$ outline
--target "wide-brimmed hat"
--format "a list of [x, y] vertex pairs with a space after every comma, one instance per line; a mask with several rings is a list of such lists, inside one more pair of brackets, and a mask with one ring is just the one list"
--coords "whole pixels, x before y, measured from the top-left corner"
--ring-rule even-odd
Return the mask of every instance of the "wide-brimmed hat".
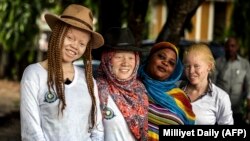
[[108, 29], [104, 36], [105, 43], [104, 46], [110, 48], [119, 50], [134, 51], [145, 51], [142, 48], [136, 47], [136, 45], [134, 37], [132, 33], [128, 28], [113, 27], [109, 29]]
[[98, 33], [93, 31], [93, 16], [91, 10], [81, 5], [74, 4], [70, 4], [63, 12], [62, 15], [59, 16], [47, 13], [46, 15], [45, 13], [45, 19], [50, 28], [53, 30], [54, 25], [55, 25], [58, 20], [68, 24], [75, 27], [79, 28], [92, 34], [91, 37], [90, 43], [91, 43], [93, 48], [97, 48], [102, 46], [104, 44], [104, 40], [101, 34]]

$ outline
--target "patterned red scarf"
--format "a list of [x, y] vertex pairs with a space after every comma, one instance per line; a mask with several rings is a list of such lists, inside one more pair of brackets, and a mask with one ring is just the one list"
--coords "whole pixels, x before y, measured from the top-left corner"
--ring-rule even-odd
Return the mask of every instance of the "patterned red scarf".
[[135, 52], [136, 60], [136, 66], [134, 70], [132, 75], [126, 80], [119, 80], [113, 75], [112, 70], [111, 59], [115, 52], [114, 50], [103, 51], [102, 55], [101, 62], [100, 66], [98, 70], [98, 75], [97, 79], [98, 89], [101, 105], [103, 106], [107, 105], [107, 99], [108, 95], [112, 95], [111, 96], [121, 112], [125, 119], [131, 131], [137, 140], [147, 140], [148, 120], [148, 100], [145, 87], [137, 78], [137, 72], [139, 65], [139, 54]]

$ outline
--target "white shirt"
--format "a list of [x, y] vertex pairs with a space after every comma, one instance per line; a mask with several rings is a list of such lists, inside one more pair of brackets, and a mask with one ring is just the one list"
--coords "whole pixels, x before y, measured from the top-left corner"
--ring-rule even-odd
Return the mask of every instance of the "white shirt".
[[[216, 123], [219, 125], [233, 125], [234, 121], [233, 120], [231, 105], [231, 102], [229, 96], [225, 91], [213, 84], [212, 84], [209, 91], [207, 92], [201, 97], [195, 101], [191, 102], [192, 108], [196, 116], [195, 124], [198, 125], [215, 125]], [[185, 92], [186, 86], [182, 88]]]
[[239, 113], [241, 112], [242, 104], [247, 96], [248, 99], [250, 99], [250, 65], [247, 59], [240, 57], [242, 56], [237, 55], [237, 59], [233, 61], [227, 61], [225, 57], [218, 58], [216, 61], [216, 69], [215, 74], [214, 81], [216, 85], [224, 90], [229, 94], [232, 105], [233, 112], [235, 113]]
[[92, 102], [90, 97], [85, 79], [85, 74], [83, 69], [79, 67], [74, 67], [75, 72], [74, 79], [71, 84], [65, 86], [65, 92], [66, 106], [64, 110], [62, 115], [58, 108], [59, 99], [55, 95], [51, 95], [48, 93], [47, 80], [47, 71], [38, 63], [27, 66], [25, 70], [21, 82], [21, 99], [20, 103], [21, 123], [21, 131], [22, 141], [82, 141], [99, 140], [103, 140], [104, 134], [101, 114], [99, 106], [99, 101], [96, 83], [94, 80], [94, 88], [97, 104], [97, 127], [92, 130], [93, 131], [88, 131], [89, 127], [89, 114], [90, 116]]
[[[215, 125], [216, 123], [219, 125], [232, 125], [234, 124], [232, 108], [231, 107], [231, 102], [228, 94], [223, 90], [215, 85], [210, 81], [208, 89], [208, 91], [206, 92], [200, 97], [196, 100], [192, 102], [191, 103], [193, 111], [195, 114], [195, 124], [198, 125]], [[183, 81], [180, 84], [180, 80], [177, 84], [180, 87], [185, 91], [187, 87], [187, 82]]]
[[129, 128], [122, 114], [115, 103], [110, 95], [109, 94], [108, 99], [107, 106], [109, 110], [108, 116], [105, 116], [103, 122], [105, 134], [105, 141], [136, 141], [136, 140]]

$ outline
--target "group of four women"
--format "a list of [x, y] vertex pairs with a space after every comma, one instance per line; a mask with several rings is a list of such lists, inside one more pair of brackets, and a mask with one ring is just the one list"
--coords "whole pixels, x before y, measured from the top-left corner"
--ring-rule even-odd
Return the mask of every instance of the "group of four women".
[[[214, 85], [209, 79], [209, 75], [214, 68], [214, 61], [210, 49], [205, 45], [194, 45], [184, 52], [184, 69], [180, 58], [176, 46], [168, 42], [164, 42], [156, 43], [151, 49], [148, 57], [145, 62], [140, 63], [140, 52], [142, 49], [135, 46], [135, 41], [132, 34], [128, 28], [112, 28], [107, 31], [103, 38], [99, 33], [93, 31], [93, 19], [91, 11], [87, 8], [80, 5], [72, 4], [66, 8], [60, 17], [50, 14], [45, 15], [46, 22], [52, 30], [48, 46], [47, 59], [41, 62], [29, 65], [25, 70], [21, 82], [21, 100], [20, 104], [21, 120], [21, 132], [23, 141], [74, 141], [105, 140], [109, 141], [158, 140], [158, 125], [181, 125], [204, 124], [233, 124], [232, 114], [229, 97], [224, 91]], [[102, 46], [106, 49], [102, 52], [101, 63], [98, 69], [96, 79], [93, 79], [91, 58], [91, 50]], [[84, 61], [84, 69], [73, 65], [74, 61], [82, 57]], [[188, 81], [182, 81], [179, 88], [176, 84], [182, 76], [183, 69]]]

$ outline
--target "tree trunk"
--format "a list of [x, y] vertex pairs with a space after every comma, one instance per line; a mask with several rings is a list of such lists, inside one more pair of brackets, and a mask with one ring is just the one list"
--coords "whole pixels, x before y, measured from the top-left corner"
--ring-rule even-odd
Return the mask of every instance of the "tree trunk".
[[100, 7], [98, 23], [99, 25], [99, 31], [102, 35], [103, 34], [111, 27], [121, 27], [122, 23], [122, 13], [124, 9], [121, 0], [100, 0]]
[[[180, 40], [182, 31], [183, 29], [183, 24], [187, 22], [186, 20], [189, 14], [194, 14], [196, 10], [205, 0], [166, 0], [166, 1], [168, 8], [167, 20], [165, 24], [156, 41], [157, 42], [164, 41], [168, 41], [173, 43], [174, 44], [178, 44]], [[191, 18], [187, 19], [190, 20], [191, 20]]]
[[[121, 0], [100, 0], [100, 7], [98, 21], [99, 28], [99, 32], [103, 35], [105, 34], [106, 30], [107, 30], [111, 27], [121, 27], [122, 23], [122, 16], [123, 8], [124, 8]], [[94, 59], [100, 60], [101, 54], [102, 52], [105, 48], [102, 47], [94, 50], [92, 50], [92, 54]]]
[[6, 71], [7, 67], [6, 69], [7, 62], [7, 58], [8, 56], [7, 52], [5, 52], [2, 48], [1, 46], [0, 52], [1, 56], [0, 63], [0, 78], [4, 78], [5, 77], [5, 73], [7, 70]]
[[128, 22], [128, 26], [132, 31], [134, 35], [136, 42], [136, 46], [140, 47], [141, 45], [141, 41], [143, 40], [143, 36], [142, 36], [146, 28], [145, 25], [145, 19], [147, 12], [149, 1], [150, 0], [129, 0], [129, 6]]

